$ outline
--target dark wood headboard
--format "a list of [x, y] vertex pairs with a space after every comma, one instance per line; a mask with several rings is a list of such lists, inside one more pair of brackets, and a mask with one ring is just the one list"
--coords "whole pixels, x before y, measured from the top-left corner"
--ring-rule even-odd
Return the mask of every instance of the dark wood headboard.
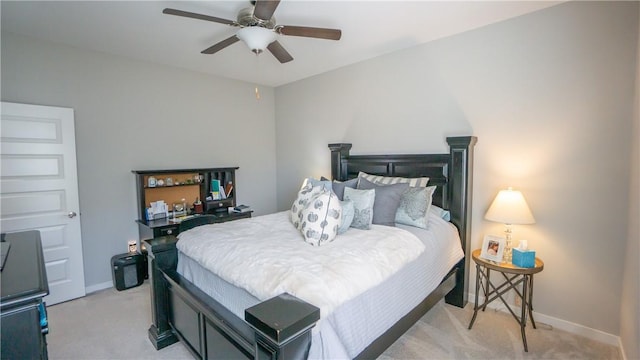
[[468, 270], [470, 258], [471, 218], [473, 166], [473, 148], [477, 141], [476, 137], [468, 136], [466, 137], [446, 137], [449, 148], [449, 154], [369, 155], [349, 155], [352, 144], [346, 143], [328, 144], [331, 151], [331, 171], [333, 180], [344, 181], [356, 177], [360, 171], [375, 175], [409, 177], [430, 177], [429, 185], [436, 185], [437, 189], [434, 194], [433, 203], [449, 211], [451, 215], [451, 221], [459, 230], [463, 250], [466, 255], [458, 266], [464, 276], [458, 276], [456, 288], [447, 295], [447, 302], [461, 306], [467, 302], [468, 284]]

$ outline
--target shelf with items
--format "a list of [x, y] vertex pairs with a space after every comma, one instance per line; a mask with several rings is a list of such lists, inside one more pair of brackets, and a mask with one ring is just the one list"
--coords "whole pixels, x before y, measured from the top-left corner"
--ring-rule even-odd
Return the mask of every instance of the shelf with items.
[[143, 183], [145, 188], [152, 189], [180, 186], [198, 186], [203, 184], [204, 175], [199, 172], [171, 172], [167, 173], [161, 172], [143, 175]]
[[203, 198], [204, 208], [205, 212], [209, 213], [225, 211], [230, 207], [235, 206], [235, 169], [217, 169], [206, 174], [204, 181], [207, 182], [208, 188], [207, 195]]
[[[153, 218], [148, 217], [147, 210], [153, 202], [162, 201], [167, 205], [169, 215], [173, 210], [174, 206], [178, 209], [181, 216], [203, 212], [217, 212], [235, 206], [235, 172], [239, 167], [227, 167], [221, 168], [170, 169], [166, 170], [132, 170], [136, 177], [136, 184], [138, 215], [138, 220], [142, 223], [160, 219], [165, 214], [157, 215]], [[231, 189], [228, 197], [226, 193], [215, 200], [212, 187], [216, 185], [223, 188]], [[186, 202], [186, 211], [180, 209]], [[217, 194], [222, 193], [218, 190]]]

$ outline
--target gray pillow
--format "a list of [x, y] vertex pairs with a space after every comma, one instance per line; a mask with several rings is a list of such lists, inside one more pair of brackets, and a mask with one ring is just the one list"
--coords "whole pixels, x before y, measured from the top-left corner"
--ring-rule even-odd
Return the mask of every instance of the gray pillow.
[[375, 189], [367, 190], [359, 190], [346, 187], [344, 193], [345, 200], [352, 200], [354, 207], [354, 217], [351, 226], [358, 229], [369, 230], [372, 223], [373, 213], [373, 209], [375, 198]]
[[332, 183], [332, 188], [334, 192], [338, 197], [342, 201], [344, 197], [344, 191], [345, 187], [348, 187], [354, 189], [357, 187], [358, 182], [358, 178], [355, 178], [342, 182], [334, 180]]
[[396, 215], [401, 199], [403, 193], [409, 188], [409, 184], [405, 183], [400, 183], [389, 185], [379, 185], [371, 182], [361, 177], [358, 185], [358, 189], [375, 189], [375, 200], [373, 208], [373, 219], [371, 223], [388, 226], [395, 226]]

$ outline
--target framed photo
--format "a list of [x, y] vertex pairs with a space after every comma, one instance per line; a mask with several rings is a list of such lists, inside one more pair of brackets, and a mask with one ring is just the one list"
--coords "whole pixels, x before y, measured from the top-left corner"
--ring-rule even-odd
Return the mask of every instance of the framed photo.
[[503, 254], [506, 242], [506, 238], [502, 236], [492, 235], [485, 235], [482, 246], [481, 251], [481, 257], [485, 259], [494, 261], [500, 263], [502, 262]]

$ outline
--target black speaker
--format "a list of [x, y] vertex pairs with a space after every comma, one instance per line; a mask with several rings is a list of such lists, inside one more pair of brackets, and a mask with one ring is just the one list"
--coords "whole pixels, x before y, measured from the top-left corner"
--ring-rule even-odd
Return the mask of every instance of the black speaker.
[[112, 274], [114, 285], [118, 291], [120, 291], [141, 285], [144, 281], [145, 273], [144, 255], [136, 253], [126, 253], [122, 254], [116, 255], [111, 258]]

